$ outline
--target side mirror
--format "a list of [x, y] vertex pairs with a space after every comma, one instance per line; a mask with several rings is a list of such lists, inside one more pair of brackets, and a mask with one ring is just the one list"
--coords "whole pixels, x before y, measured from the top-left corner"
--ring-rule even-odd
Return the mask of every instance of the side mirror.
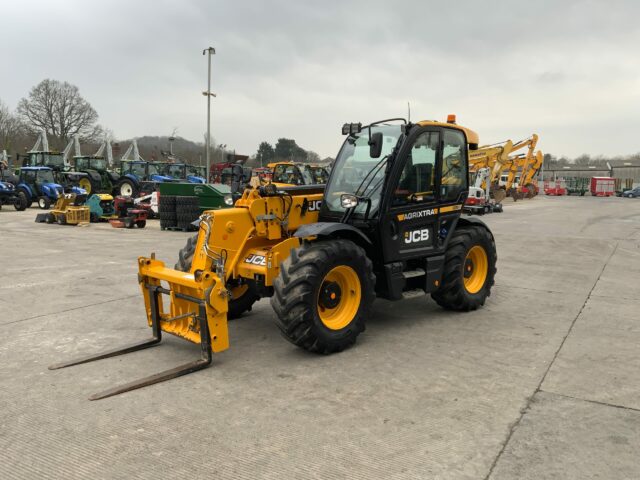
[[381, 154], [382, 149], [383, 137], [382, 132], [376, 132], [371, 135], [368, 144], [370, 148], [370, 152], [369, 154], [371, 158], [379, 158]]

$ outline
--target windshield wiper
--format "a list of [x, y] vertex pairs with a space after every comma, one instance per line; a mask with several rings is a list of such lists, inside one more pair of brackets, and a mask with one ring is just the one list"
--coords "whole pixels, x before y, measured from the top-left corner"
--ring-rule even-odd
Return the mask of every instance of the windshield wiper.
[[[386, 155], [374, 166], [370, 170], [365, 176], [362, 181], [356, 189], [354, 193], [357, 196], [364, 196], [364, 194], [371, 183], [376, 177], [377, 174], [386, 161], [390, 155]], [[371, 175], [371, 178], [362, 191], [360, 190], [365, 182]]]

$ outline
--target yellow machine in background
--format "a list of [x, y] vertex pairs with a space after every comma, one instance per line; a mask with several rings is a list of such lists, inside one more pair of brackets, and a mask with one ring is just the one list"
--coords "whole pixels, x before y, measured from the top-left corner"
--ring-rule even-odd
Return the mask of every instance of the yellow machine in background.
[[[509, 163], [509, 155], [513, 148], [513, 144], [511, 140], [491, 145], [483, 146], [469, 153], [469, 170], [471, 174], [475, 174], [480, 168], [489, 168], [490, 173], [487, 180], [491, 186], [490, 191], [496, 202], [501, 202], [506, 196], [506, 192], [500, 188], [498, 182], [503, 170]], [[486, 189], [486, 184], [482, 188]]]
[[[496, 144], [479, 147], [478, 151], [470, 152], [470, 164], [469, 168], [471, 175], [483, 168], [490, 168], [489, 180], [491, 196], [498, 202], [502, 201], [506, 196], [510, 195], [515, 199], [534, 196], [537, 192], [537, 185], [536, 176], [542, 164], [543, 156], [541, 151], [535, 151], [536, 146], [539, 138], [537, 133], [528, 138], [515, 143], [510, 140]], [[527, 147], [527, 152], [523, 155], [514, 153]]]
[[44, 220], [47, 223], [57, 223], [61, 225], [71, 225], [88, 224], [90, 221], [90, 208], [84, 205], [85, 195], [79, 196], [73, 193], [68, 193], [59, 196], [51, 211], [46, 214]]
[[313, 167], [308, 164], [289, 162], [274, 162], [267, 165], [272, 169], [271, 182], [280, 187], [310, 185], [325, 184], [328, 178], [328, 174], [323, 167], [313, 166]]
[[537, 134], [533, 134], [532, 136], [516, 143], [512, 149], [512, 153], [527, 147], [527, 153], [509, 157], [508, 175], [504, 187], [508, 195], [511, 195], [515, 200], [526, 197], [531, 198], [537, 194], [537, 183], [536, 176], [543, 162], [543, 153], [539, 150], [535, 150], [539, 138]]

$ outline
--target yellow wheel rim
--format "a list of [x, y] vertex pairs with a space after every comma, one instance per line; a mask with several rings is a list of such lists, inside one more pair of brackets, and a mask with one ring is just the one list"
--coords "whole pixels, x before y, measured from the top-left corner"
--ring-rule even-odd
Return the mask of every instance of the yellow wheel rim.
[[344, 265], [340, 265], [335, 267], [327, 273], [322, 282], [318, 296], [317, 306], [319, 317], [323, 324], [328, 328], [332, 330], [339, 330], [344, 328], [350, 324], [355, 317], [359, 308], [361, 300], [361, 287], [360, 280], [357, 274], [351, 267]]
[[232, 299], [233, 300], [237, 299], [243, 296], [247, 291], [249, 287], [247, 284], [243, 284], [231, 288], [230, 290]]
[[91, 182], [86, 178], [81, 178], [79, 181], [79, 186], [85, 190], [86, 190], [87, 194], [90, 194], [91, 192]]
[[463, 267], [464, 285], [467, 292], [474, 294], [480, 291], [484, 287], [488, 272], [488, 259], [486, 251], [483, 247], [476, 245], [471, 248], [467, 254]]

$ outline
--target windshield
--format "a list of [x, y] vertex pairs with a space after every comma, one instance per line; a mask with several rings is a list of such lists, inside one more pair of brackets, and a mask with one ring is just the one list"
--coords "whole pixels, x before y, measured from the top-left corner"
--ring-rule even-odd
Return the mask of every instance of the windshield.
[[151, 162], [148, 166], [148, 174], [149, 176], [156, 175], [161, 175], [160, 168], [161, 165], [155, 164], [151, 164]]
[[63, 158], [61, 154], [57, 154], [42, 152], [36, 152], [34, 153], [30, 153], [29, 165], [38, 166], [47, 166], [55, 168], [60, 168], [64, 167], [64, 162]]
[[90, 166], [92, 169], [99, 170], [106, 170], [107, 168], [107, 163], [105, 159], [97, 158], [95, 159], [91, 159], [90, 162]]
[[316, 183], [312, 174], [310, 170], [310, 167], [306, 166], [303, 167], [299, 169], [303, 180], [304, 185], [308, 185]]
[[55, 183], [53, 175], [51, 170], [41, 170], [37, 172], [37, 180], [38, 182], [47, 183]]
[[167, 175], [179, 179], [184, 178], [187, 176], [184, 174], [185, 170], [185, 166], [183, 165], [168, 165], [166, 172]]
[[[340, 202], [341, 194], [348, 193], [370, 198], [371, 202], [370, 216], [375, 213], [379, 205], [382, 186], [385, 174], [385, 167], [386, 159], [396, 145], [401, 135], [401, 125], [377, 125], [371, 128], [372, 133], [381, 132], [383, 136], [382, 151], [380, 158], [371, 158], [369, 154], [369, 128], [363, 129], [361, 133], [349, 136], [343, 145], [334, 164], [329, 182], [326, 187], [324, 204], [328, 210], [335, 212], [345, 212]], [[367, 202], [360, 202], [353, 212], [356, 214], [364, 214], [367, 208]]]
[[323, 184], [327, 182], [328, 178], [328, 174], [326, 170], [322, 167], [310, 167], [312, 175], [313, 175], [314, 179], [314, 183], [318, 183]]
[[132, 162], [123, 163], [123, 173], [130, 173], [134, 175], [140, 177], [146, 176], [145, 169], [146, 164], [137, 162], [133, 163]]
[[203, 167], [188, 165], [187, 168], [188, 175], [204, 177], [205, 176], [204, 167]]
[[44, 164], [49, 166], [58, 167], [62, 167], [64, 166], [64, 162], [63, 158], [61, 154], [49, 154], [45, 153], [44, 156]]

